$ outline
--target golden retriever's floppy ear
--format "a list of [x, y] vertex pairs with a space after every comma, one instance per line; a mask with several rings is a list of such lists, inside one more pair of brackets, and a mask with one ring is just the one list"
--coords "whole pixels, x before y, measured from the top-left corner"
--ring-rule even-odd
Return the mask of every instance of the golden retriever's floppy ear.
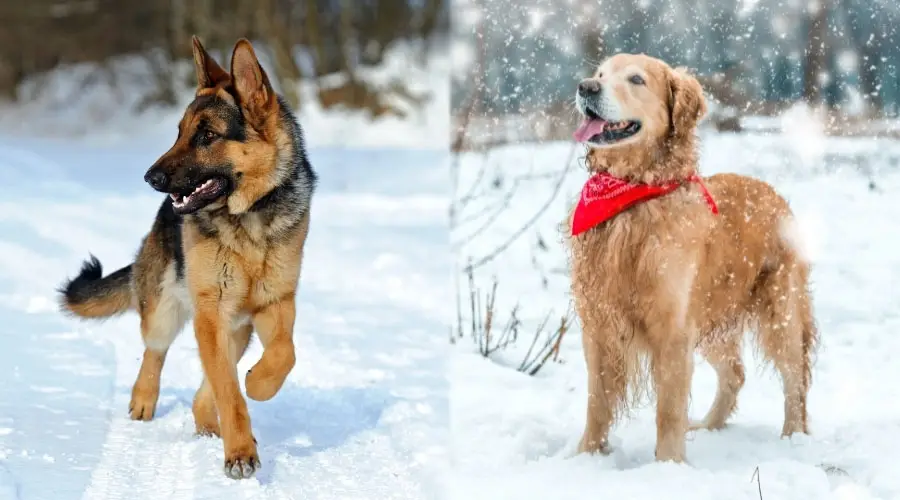
[[250, 42], [245, 39], [240, 39], [235, 45], [231, 62], [231, 74], [240, 104], [246, 111], [251, 119], [259, 124], [267, 118], [272, 111], [276, 109], [276, 96], [272, 86], [265, 72], [261, 66]]
[[214, 87], [220, 83], [229, 79], [229, 75], [208, 53], [203, 46], [198, 37], [195, 34], [192, 38], [193, 56], [198, 84], [198, 90], [206, 88], [210, 88]]
[[689, 74], [686, 68], [680, 67], [669, 71], [671, 123], [673, 135], [682, 136], [690, 133], [700, 120], [706, 115], [707, 107], [702, 88], [698, 80], [693, 76]]

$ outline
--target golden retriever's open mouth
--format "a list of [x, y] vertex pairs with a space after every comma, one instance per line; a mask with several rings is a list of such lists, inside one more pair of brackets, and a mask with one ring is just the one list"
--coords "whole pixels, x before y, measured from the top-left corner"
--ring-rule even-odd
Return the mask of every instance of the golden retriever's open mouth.
[[588, 108], [585, 112], [585, 118], [574, 134], [576, 141], [584, 143], [590, 143], [598, 145], [606, 145], [616, 143], [635, 135], [641, 128], [640, 122], [627, 120], [623, 121], [609, 121], [602, 118]]

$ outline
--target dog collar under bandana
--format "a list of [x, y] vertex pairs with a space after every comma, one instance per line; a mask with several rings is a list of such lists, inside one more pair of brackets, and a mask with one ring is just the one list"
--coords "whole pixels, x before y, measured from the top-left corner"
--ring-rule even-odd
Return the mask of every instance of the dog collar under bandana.
[[[579, 202], [574, 211], [572, 222], [572, 236], [578, 235], [608, 220], [634, 205], [672, 192], [683, 184], [682, 180], [659, 185], [632, 183], [614, 176], [606, 172], [601, 172], [589, 178], [583, 188]], [[687, 178], [686, 181], [698, 183], [713, 214], [718, 214], [718, 209], [715, 201], [698, 175], [694, 174]]]

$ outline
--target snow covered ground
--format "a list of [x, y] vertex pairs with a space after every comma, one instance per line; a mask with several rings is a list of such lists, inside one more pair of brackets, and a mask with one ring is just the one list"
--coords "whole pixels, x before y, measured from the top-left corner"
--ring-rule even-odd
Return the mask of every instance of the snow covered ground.
[[[899, 229], [900, 143], [861, 139], [824, 138], [793, 120], [783, 135], [704, 135], [702, 173], [732, 171], [758, 176], [772, 182], [790, 202], [800, 222], [807, 248], [814, 261], [813, 279], [815, 307], [822, 338], [809, 401], [811, 435], [782, 440], [783, 398], [776, 372], [759, 364], [747, 348], [748, 377], [730, 426], [719, 432], [699, 431], [688, 436], [688, 465], [654, 464], [655, 429], [653, 405], [647, 404], [613, 430], [611, 456], [572, 456], [582, 432], [586, 403], [586, 374], [577, 327], [564, 336], [560, 363], [550, 363], [532, 378], [507, 367], [520, 358], [531, 339], [526, 338], [492, 362], [481, 357], [469, 339], [462, 339], [451, 361], [451, 420], [455, 466], [453, 484], [454, 497], [472, 499], [688, 498], [693, 499], [900, 499], [900, 477], [895, 471], [900, 458], [900, 391], [896, 353], [900, 351], [900, 250]], [[511, 235], [546, 202], [573, 146], [560, 143], [542, 146], [516, 145], [462, 157], [459, 194], [485, 192], [494, 194], [478, 198], [460, 218], [466, 223], [453, 235], [461, 259], [486, 255]], [[499, 280], [496, 323], [503, 323], [516, 302], [527, 333], [551, 310], [562, 315], [570, 303], [559, 225], [587, 175], [576, 161], [547, 213], [500, 257], [476, 271], [476, 286], [487, 291], [494, 276]], [[715, 394], [714, 371], [698, 357], [690, 412], [693, 419], [703, 417]], [[492, 208], [503, 204], [509, 191], [509, 207], [498, 216]], [[479, 236], [462, 245], [473, 232]]]
[[[446, 373], [446, 339], [452, 294], [447, 284], [452, 262], [447, 246], [447, 155], [443, 142], [421, 143], [421, 136], [407, 137], [409, 148], [351, 149], [332, 147], [328, 127], [304, 121], [312, 162], [322, 181], [314, 202], [299, 295], [295, 339], [299, 359], [284, 388], [272, 401], [248, 403], [257, 440], [263, 468], [255, 479], [235, 483], [223, 476], [221, 440], [195, 437], [190, 403], [202, 377], [194, 336], [188, 327], [172, 347], [165, 366], [157, 418], [149, 423], [129, 421], [126, 409], [143, 350], [135, 313], [103, 323], [73, 321], [56, 311], [54, 287], [77, 270], [90, 251], [99, 257], [109, 272], [130, 261], [161, 200], [141, 179], [147, 168], [173, 141], [177, 119], [144, 117], [151, 125], [146, 134], [137, 129], [117, 137], [45, 138], [0, 134], [0, 381], [0, 500], [257, 498], [290, 499], [401, 499], [440, 498], [447, 459], [448, 407]], [[397, 131], [364, 128], [347, 118], [355, 137], [374, 139]], [[262, 349], [255, 340], [238, 368], [242, 374], [259, 358]]]

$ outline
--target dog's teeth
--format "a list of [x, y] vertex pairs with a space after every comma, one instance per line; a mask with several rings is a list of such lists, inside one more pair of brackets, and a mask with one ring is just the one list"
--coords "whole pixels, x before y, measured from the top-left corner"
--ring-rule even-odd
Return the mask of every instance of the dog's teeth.
[[178, 197], [176, 194], [170, 194], [170, 196], [173, 201], [177, 201]]

